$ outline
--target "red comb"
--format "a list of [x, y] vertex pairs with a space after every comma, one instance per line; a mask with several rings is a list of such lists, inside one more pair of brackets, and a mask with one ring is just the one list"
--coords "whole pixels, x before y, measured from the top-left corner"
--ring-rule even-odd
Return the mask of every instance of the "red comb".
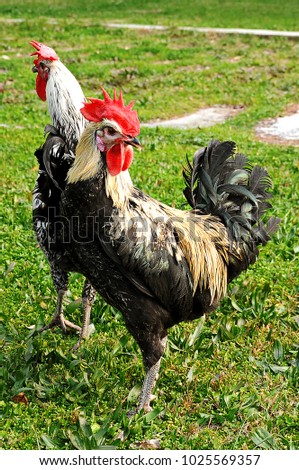
[[97, 122], [107, 119], [116, 121], [120, 126], [124, 133], [133, 137], [137, 136], [140, 131], [140, 123], [138, 118], [137, 111], [132, 109], [134, 101], [125, 106], [123, 99], [122, 93], [121, 91], [118, 99], [116, 95], [116, 90], [114, 90], [114, 95], [113, 100], [103, 87], [102, 89], [104, 100], [100, 99], [88, 98], [90, 102], [84, 103], [84, 104], [80, 111], [88, 121]]
[[30, 43], [36, 50], [37, 51], [31, 54], [32, 56], [37, 54], [38, 58], [37, 61], [42, 60], [58, 60], [59, 58], [55, 51], [51, 48], [43, 44], [36, 41], [31, 41]]

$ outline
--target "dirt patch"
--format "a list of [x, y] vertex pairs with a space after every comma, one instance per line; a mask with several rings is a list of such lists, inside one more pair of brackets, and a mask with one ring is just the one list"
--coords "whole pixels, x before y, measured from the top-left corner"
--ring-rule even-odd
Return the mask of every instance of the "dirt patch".
[[244, 108], [240, 107], [215, 106], [208, 108], [203, 108], [195, 113], [186, 116], [168, 120], [162, 121], [159, 120], [146, 123], [143, 124], [143, 126], [150, 127], [162, 127], [183, 129], [187, 129], [209, 127], [223, 122], [239, 113]]
[[[219, 28], [199, 27], [195, 27], [184, 26], [176, 28], [180, 31], [187, 31], [211, 34], [240, 34], [262, 36], [272, 36], [295, 37], [295, 38], [299, 37], [299, 31], [281, 31], [275, 30], [253, 29], [231, 28]], [[108, 22], [105, 26], [112, 28], [117, 28], [136, 29], [148, 31], [156, 31], [154, 30], [163, 31], [171, 29], [167, 26], [159, 25], [129, 24], [121, 23], [114, 23]]]
[[299, 146], [299, 103], [288, 108], [284, 116], [279, 117], [272, 119], [268, 119], [260, 123], [256, 128], [256, 133], [260, 140], [270, 143], [278, 144], [291, 145]]

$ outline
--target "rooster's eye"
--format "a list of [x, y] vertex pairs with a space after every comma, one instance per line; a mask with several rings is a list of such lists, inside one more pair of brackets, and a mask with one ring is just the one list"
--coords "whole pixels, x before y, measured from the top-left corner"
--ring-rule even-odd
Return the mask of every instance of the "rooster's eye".
[[107, 127], [107, 133], [112, 136], [115, 135], [116, 131], [111, 127]]

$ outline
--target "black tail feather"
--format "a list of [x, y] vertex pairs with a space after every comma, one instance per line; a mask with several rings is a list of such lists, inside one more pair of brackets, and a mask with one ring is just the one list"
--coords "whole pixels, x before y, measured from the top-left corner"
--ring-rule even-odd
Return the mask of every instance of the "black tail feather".
[[204, 214], [211, 214], [220, 217], [228, 230], [231, 242], [249, 238], [256, 244], [265, 244], [270, 238], [270, 234], [276, 230], [280, 220], [272, 216], [265, 225], [261, 219], [265, 212], [272, 207], [268, 201], [272, 196], [269, 192], [271, 185], [270, 177], [264, 168], [257, 166], [252, 167], [244, 154], [235, 153], [236, 145], [233, 141], [220, 142], [214, 139], [208, 147], [200, 149], [194, 155], [193, 165], [188, 161], [183, 173], [186, 185], [184, 192], [185, 197], [192, 208]]
[[70, 154], [69, 150], [64, 139], [60, 135], [57, 129], [48, 123], [45, 128], [44, 132], [47, 137], [43, 145], [35, 151], [35, 155], [38, 161], [40, 170], [44, 171], [51, 182], [50, 185], [51, 185], [61, 192], [65, 186], [66, 175], [74, 160], [74, 156]]
[[264, 245], [270, 240], [272, 234], [273, 234], [278, 230], [281, 219], [274, 217], [270, 217], [266, 223], [266, 224], [262, 221], [260, 221], [258, 228], [258, 230], [259, 242]]

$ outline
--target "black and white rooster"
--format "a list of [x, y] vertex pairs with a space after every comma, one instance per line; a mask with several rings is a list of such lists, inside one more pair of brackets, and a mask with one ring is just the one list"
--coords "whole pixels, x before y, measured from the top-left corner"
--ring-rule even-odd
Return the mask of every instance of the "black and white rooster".
[[[214, 310], [227, 292], [228, 283], [257, 260], [258, 246], [266, 244], [279, 221], [272, 216], [265, 225], [261, 219], [270, 205], [268, 201], [271, 182], [266, 170], [257, 166], [251, 167], [244, 155], [235, 153], [235, 143], [214, 141], [196, 153], [193, 164], [189, 164], [184, 174], [186, 187], [184, 192], [192, 210], [180, 210], [166, 205], [152, 198], [134, 186], [128, 171], [133, 158], [133, 147], [141, 147], [136, 137], [139, 133], [140, 126], [137, 114], [132, 108], [133, 104], [125, 106], [122, 96], [111, 98], [104, 89], [104, 100], [93, 99], [82, 107], [81, 112], [90, 122], [83, 132], [77, 147], [75, 161], [67, 176], [67, 184], [61, 198], [61, 211], [63, 227], [67, 232], [71, 226], [74, 237], [65, 247], [77, 270], [86, 276], [107, 302], [122, 312], [126, 326], [137, 342], [141, 350], [146, 373], [137, 410], [149, 410], [152, 390], [158, 375], [160, 363], [165, 347], [168, 329], [183, 321], [190, 321]], [[80, 240], [80, 232], [85, 234], [84, 244]], [[57, 232], [58, 241], [62, 232]]]

